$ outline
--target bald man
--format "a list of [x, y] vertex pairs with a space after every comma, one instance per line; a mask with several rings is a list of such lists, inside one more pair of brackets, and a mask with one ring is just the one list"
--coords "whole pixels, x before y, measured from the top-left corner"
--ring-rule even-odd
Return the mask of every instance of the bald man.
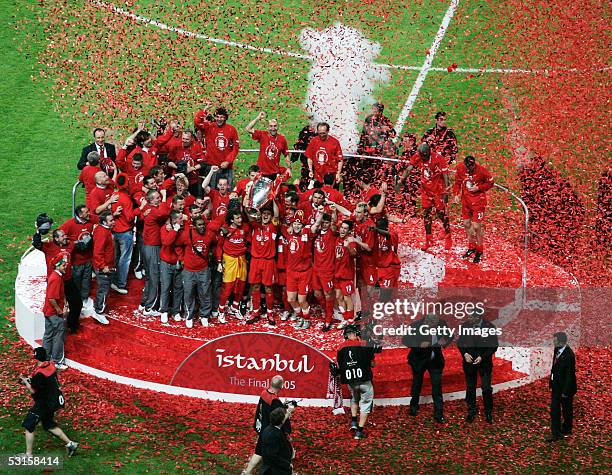
[[94, 222], [97, 222], [99, 215], [105, 211], [111, 211], [111, 206], [119, 200], [119, 194], [114, 192], [114, 181], [109, 178], [105, 172], [101, 171], [95, 173], [94, 178], [96, 187], [91, 191], [90, 198], [90, 210], [92, 214], [90, 219]]
[[262, 111], [247, 125], [245, 129], [259, 144], [259, 151], [257, 163], [263, 176], [267, 177], [273, 180], [282, 172], [280, 165], [280, 159], [281, 153], [285, 158], [285, 166], [290, 169], [291, 162], [288, 158], [288, 145], [285, 136], [278, 133], [278, 122], [274, 119], [268, 120], [268, 131], [259, 130], [255, 130], [255, 126], [258, 121], [265, 119], [266, 113]]

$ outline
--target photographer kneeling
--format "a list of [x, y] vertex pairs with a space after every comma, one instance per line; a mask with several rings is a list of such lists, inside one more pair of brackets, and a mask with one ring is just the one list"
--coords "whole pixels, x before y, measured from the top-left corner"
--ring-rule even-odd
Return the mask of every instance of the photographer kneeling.
[[280, 407], [285, 409], [287, 413], [287, 417], [281, 427], [283, 433], [287, 438], [291, 432], [291, 425], [290, 418], [297, 405], [297, 401], [290, 401], [284, 404], [277, 395], [283, 387], [284, 381], [283, 376], [277, 375], [271, 378], [270, 387], [265, 389], [260, 396], [256, 411], [253, 427], [258, 436], [255, 453], [251, 458], [246, 468], [243, 472], [243, 475], [251, 475], [256, 467], [262, 462], [262, 432], [270, 423], [270, 415], [272, 411]]
[[70, 440], [58, 426], [53, 419], [55, 411], [64, 407], [64, 398], [57, 379], [57, 368], [55, 363], [47, 360], [47, 352], [44, 347], [39, 347], [34, 350], [34, 357], [38, 362], [30, 378], [21, 376], [20, 382], [25, 385], [35, 402], [21, 425], [25, 428], [26, 450], [25, 457], [32, 457], [34, 438], [34, 432], [38, 422], [42, 423], [43, 428], [66, 443], [66, 450], [69, 457], [77, 451], [78, 443]]

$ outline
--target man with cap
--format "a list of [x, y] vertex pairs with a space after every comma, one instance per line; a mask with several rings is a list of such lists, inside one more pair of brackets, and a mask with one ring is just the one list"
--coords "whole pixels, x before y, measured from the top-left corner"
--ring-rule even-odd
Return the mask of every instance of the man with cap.
[[26, 450], [25, 457], [32, 457], [35, 436], [34, 431], [39, 422], [43, 424], [43, 428], [64, 442], [68, 456], [73, 456], [78, 447], [78, 443], [70, 440], [53, 419], [55, 411], [64, 406], [64, 398], [57, 379], [57, 371], [68, 369], [63, 365], [59, 366], [47, 360], [47, 351], [42, 347], [37, 347], [34, 351], [34, 357], [37, 361], [35, 369], [30, 377], [20, 377], [20, 381], [26, 388], [34, 400], [34, 404], [29, 411], [22, 424], [25, 430]]
[[491, 384], [493, 365], [492, 359], [498, 347], [497, 327], [483, 318], [483, 311], [475, 311], [470, 314], [465, 325], [461, 327], [462, 331], [457, 341], [457, 347], [462, 356], [462, 364], [466, 382], [466, 402], [469, 410], [466, 419], [468, 423], [473, 422], [477, 414], [476, 395], [477, 378], [480, 374], [485, 418], [488, 423], [493, 423], [493, 392]]
[[425, 371], [429, 372], [432, 388], [432, 395], [434, 406], [434, 419], [438, 424], [446, 421], [443, 414], [442, 373], [445, 363], [442, 348], [446, 347], [454, 340], [446, 321], [440, 319], [437, 314], [427, 314], [424, 318], [417, 320], [410, 325], [411, 330], [404, 337], [402, 341], [405, 346], [409, 347], [408, 362], [413, 374], [411, 393], [410, 410], [410, 416], [417, 416], [421, 390]]
[[367, 419], [373, 408], [374, 392], [372, 381], [372, 368], [374, 364], [375, 354], [383, 350], [380, 346], [368, 344], [360, 338], [361, 334], [359, 326], [355, 324], [348, 324], [343, 331], [345, 340], [338, 349], [336, 357], [337, 365], [330, 362], [332, 373], [339, 375], [342, 384], [347, 384], [351, 393], [351, 417], [350, 430], [354, 431], [354, 438], [358, 440], [364, 438], [364, 429]]
[[448, 193], [450, 189], [450, 184], [448, 164], [442, 156], [432, 151], [427, 143], [421, 143], [417, 149], [417, 153], [411, 157], [409, 164], [403, 173], [395, 188], [398, 192], [413, 168], [417, 168], [421, 173], [421, 200], [424, 216], [424, 225], [426, 233], [426, 240], [422, 250], [426, 251], [433, 245], [432, 224], [434, 209], [436, 215], [442, 223], [445, 233], [445, 248], [449, 251], [452, 247], [452, 240], [449, 220], [447, 210]]
[[47, 283], [44, 304], [42, 309], [45, 320], [45, 328], [43, 338], [43, 347], [54, 362], [58, 364], [60, 368], [65, 369], [64, 360], [64, 344], [66, 321], [66, 304], [64, 294], [64, 276], [69, 264], [69, 259], [64, 253], [57, 253], [50, 261], [50, 265], [52, 269], [47, 278]]
[[467, 258], [474, 254], [473, 263], [479, 263], [483, 255], [483, 238], [484, 232], [482, 227], [487, 201], [486, 192], [492, 188], [494, 184], [493, 178], [486, 168], [478, 164], [473, 156], [467, 156], [462, 163], [457, 166], [454, 187], [454, 199], [457, 204], [461, 200], [462, 216], [468, 241], [468, 249], [463, 257]]

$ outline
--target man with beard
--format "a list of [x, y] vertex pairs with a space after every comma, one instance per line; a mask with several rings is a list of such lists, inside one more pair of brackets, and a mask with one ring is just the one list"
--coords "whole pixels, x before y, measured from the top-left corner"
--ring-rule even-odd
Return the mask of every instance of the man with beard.
[[288, 145], [285, 136], [278, 133], [278, 122], [274, 119], [268, 120], [268, 131], [259, 130], [255, 130], [255, 124], [266, 117], [266, 113], [262, 111], [247, 126], [245, 130], [252, 135], [252, 138], [259, 143], [259, 152], [257, 161], [260, 171], [264, 176], [274, 180], [277, 175], [281, 173], [280, 162], [280, 154], [284, 155], [287, 168], [291, 168], [291, 163], [287, 160], [288, 154]]

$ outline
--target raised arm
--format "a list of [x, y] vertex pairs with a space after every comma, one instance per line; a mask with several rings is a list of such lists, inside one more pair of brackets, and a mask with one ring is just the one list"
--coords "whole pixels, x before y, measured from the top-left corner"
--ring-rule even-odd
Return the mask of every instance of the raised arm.
[[257, 116], [257, 117], [252, 120], [245, 128], [246, 132], [250, 134], [253, 134], [255, 130], [255, 126], [258, 121], [263, 119], [266, 117], [266, 113], [262, 110]]

